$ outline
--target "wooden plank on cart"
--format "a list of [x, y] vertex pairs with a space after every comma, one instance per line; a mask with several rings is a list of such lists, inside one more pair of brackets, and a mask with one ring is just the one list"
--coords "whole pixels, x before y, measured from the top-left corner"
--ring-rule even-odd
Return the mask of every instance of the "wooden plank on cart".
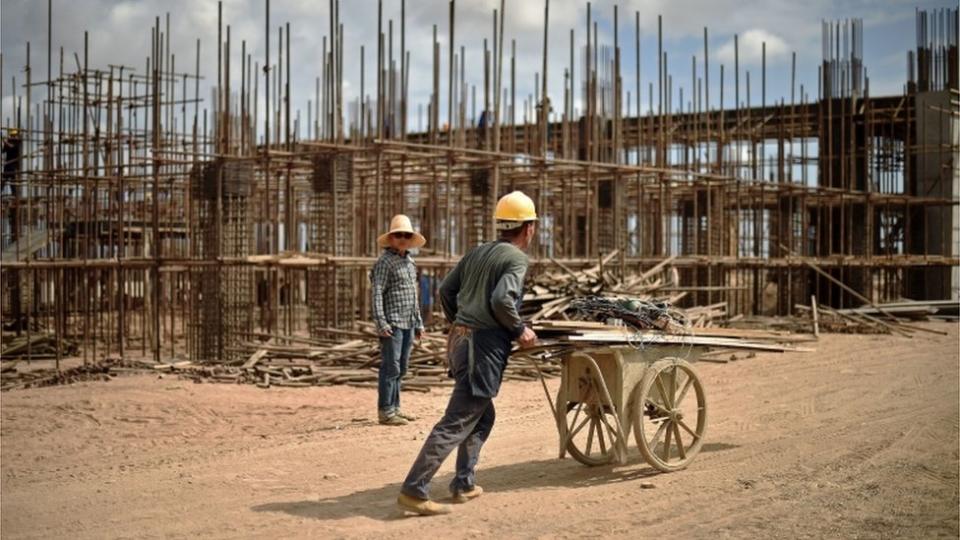
[[648, 332], [588, 332], [567, 336], [565, 340], [573, 342], [591, 342], [613, 344], [630, 344], [634, 345], [641, 343], [651, 347], [660, 344], [727, 347], [732, 348], [785, 352], [814, 352], [814, 349], [729, 338], [686, 335], [665, 334]]

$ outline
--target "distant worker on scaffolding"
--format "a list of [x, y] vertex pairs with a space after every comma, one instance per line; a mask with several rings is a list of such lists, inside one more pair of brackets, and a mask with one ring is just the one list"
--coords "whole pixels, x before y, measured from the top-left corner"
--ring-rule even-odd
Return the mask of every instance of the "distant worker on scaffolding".
[[418, 279], [416, 265], [409, 252], [410, 248], [420, 248], [427, 242], [424, 236], [413, 230], [409, 217], [401, 214], [392, 217], [390, 231], [378, 237], [378, 245], [384, 249], [371, 272], [372, 315], [380, 338], [381, 360], [378, 381], [378, 418], [380, 424], [395, 426], [404, 425], [417, 418], [400, 410], [400, 390], [401, 378], [405, 375], [414, 339], [419, 339], [423, 331], [423, 326], [417, 294]]

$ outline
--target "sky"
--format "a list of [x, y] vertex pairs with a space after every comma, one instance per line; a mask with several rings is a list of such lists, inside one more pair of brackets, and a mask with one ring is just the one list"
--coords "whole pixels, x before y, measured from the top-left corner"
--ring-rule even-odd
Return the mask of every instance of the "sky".
[[[646, 109], [649, 82], [654, 82], [654, 104], [657, 100], [657, 20], [662, 16], [664, 46], [674, 81], [674, 105], [682, 86], [686, 102], [690, 96], [692, 60], [696, 55], [698, 77], [703, 77], [704, 27], [708, 27], [710, 108], [719, 107], [719, 65], [725, 68], [724, 106], [733, 107], [733, 35], [739, 35], [741, 85], [750, 71], [753, 104], [760, 100], [761, 45], [767, 42], [767, 104], [791, 97], [791, 54], [796, 53], [797, 92], [801, 83], [812, 98], [816, 98], [822, 22], [861, 17], [864, 30], [864, 59], [872, 96], [901, 93], [906, 80], [906, 53], [915, 47], [915, 10], [956, 7], [955, 1], [935, 0], [900, 1], [896, 0], [634, 0], [617, 2], [593, 1], [591, 10], [599, 29], [599, 42], [613, 45], [614, 5], [618, 6], [624, 93], [631, 92], [632, 112], [636, 112], [636, 12], [640, 18], [641, 101]], [[170, 38], [179, 71], [193, 72], [198, 37], [201, 42], [202, 106], [210, 107], [211, 86], [216, 80], [217, 1], [208, 0], [52, 0], [54, 64], [63, 46], [68, 66], [74, 65], [74, 52], [82, 59], [84, 31], [88, 31], [90, 65], [106, 69], [111, 64], [133, 66], [141, 74], [150, 51], [150, 30], [157, 15], [164, 26], [166, 14], [170, 13]], [[287, 22], [291, 23], [292, 110], [299, 110], [306, 125], [307, 101], [314, 98], [314, 79], [321, 73], [323, 37], [329, 33], [329, 0], [271, 0], [271, 62], [277, 62], [277, 30]], [[12, 77], [17, 77], [17, 95], [24, 95], [26, 41], [30, 41], [33, 80], [45, 78], [47, 50], [47, 2], [43, 0], [0, 0], [0, 52], [3, 58], [1, 119], [6, 123], [12, 112]], [[448, 0], [408, 0], [406, 8], [407, 46], [411, 57], [409, 129], [419, 128], [418, 104], [427, 104], [432, 83], [432, 32], [435, 24], [441, 46], [441, 123], [447, 122]], [[341, 20], [344, 26], [344, 102], [354, 101], [360, 90], [360, 46], [366, 48], [366, 94], [375, 94], [377, 0], [341, 0]], [[518, 109], [523, 98], [534, 93], [534, 80], [543, 62], [544, 2], [540, 0], [505, 0], [506, 52], [516, 39]], [[548, 58], [548, 92], [556, 109], [563, 103], [563, 76], [570, 63], [570, 29], [575, 30], [577, 79], [583, 72], [581, 49], [585, 39], [587, 2], [579, 0], [552, 0], [549, 7]], [[483, 40], [492, 38], [492, 11], [500, 6], [500, 0], [458, 0], [455, 7], [454, 44], [465, 47], [467, 84], [477, 85], [478, 101], [482, 101]], [[234, 89], [239, 87], [239, 63], [241, 39], [256, 62], [264, 63], [266, 0], [224, 0], [223, 19], [231, 27]], [[399, 49], [400, 0], [383, 0], [384, 33], [389, 19], [394, 19], [395, 50]], [[504, 56], [504, 83], [509, 83], [509, 55]], [[580, 108], [579, 90], [575, 105]]]

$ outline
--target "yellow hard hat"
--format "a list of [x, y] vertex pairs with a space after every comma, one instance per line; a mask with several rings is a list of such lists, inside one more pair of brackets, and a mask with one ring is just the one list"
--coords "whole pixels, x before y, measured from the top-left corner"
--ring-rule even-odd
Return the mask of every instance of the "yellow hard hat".
[[538, 221], [535, 205], [533, 200], [521, 191], [513, 191], [499, 199], [495, 209], [494, 218], [497, 223], [497, 229], [501, 230], [514, 228], [519, 226], [526, 221]]

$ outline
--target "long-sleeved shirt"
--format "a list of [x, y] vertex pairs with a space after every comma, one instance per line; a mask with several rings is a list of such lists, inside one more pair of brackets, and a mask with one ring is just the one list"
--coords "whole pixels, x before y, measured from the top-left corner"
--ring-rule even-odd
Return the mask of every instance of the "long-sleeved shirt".
[[450, 374], [456, 378], [465, 376], [474, 396], [491, 398], [497, 396], [511, 348], [511, 340], [519, 337], [525, 328], [518, 312], [522, 294], [523, 283], [529, 263], [527, 256], [510, 242], [500, 241], [481, 245], [467, 253], [443, 281], [440, 287], [440, 301], [448, 321], [471, 328], [466, 344], [450, 352], [457, 361], [451, 360]]
[[423, 325], [417, 298], [417, 270], [413, 259], [407, 252], [403, 257], [393, 248], [385, 248], [371, 271], [372, 316], [379, 332], [390, 330], [394, 327], [405, 329], [422, 329]]
[[515, 339], [521, 335], [524, 329], [523, 322], [518, 312], [518, 305], [523, 293], [523, 282], [530, 262], [525, 253], [510, 242], [498, 241], [481, 245], [468, 252], [443, 281], [440, 288], [440, 299], [447, 321], [478, 329], [503, 328]]

